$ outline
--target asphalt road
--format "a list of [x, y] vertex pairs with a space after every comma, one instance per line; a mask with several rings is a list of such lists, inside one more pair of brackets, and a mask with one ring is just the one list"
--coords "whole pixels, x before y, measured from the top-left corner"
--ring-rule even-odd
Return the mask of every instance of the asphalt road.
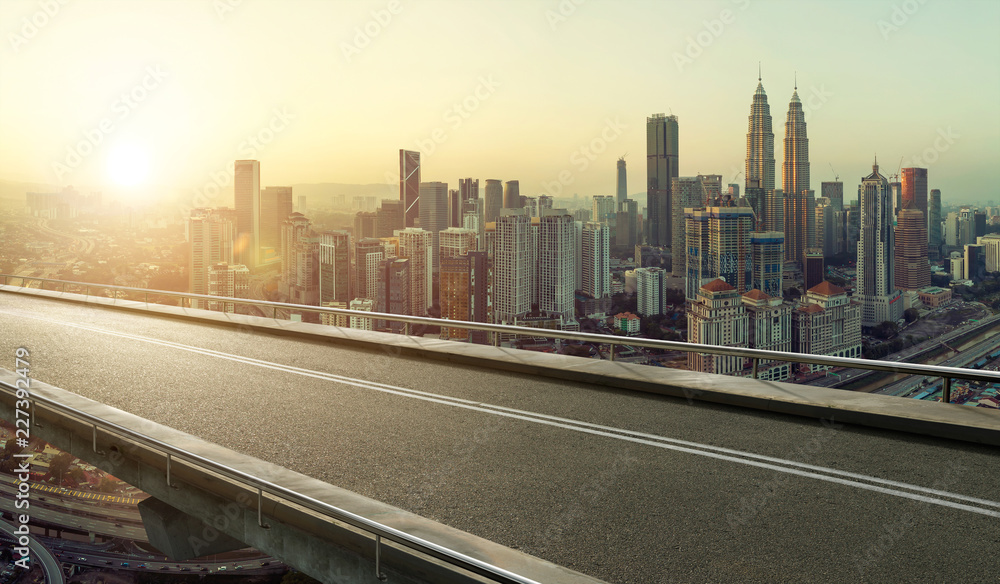
[[1000, 465], [994, 448], [630, 392], [362, 350], [0, 293], [0, 366], [13, 369], [15, 348], [27, 346], [34, 378], [611, 582], [663, 582], [996, 581], [996, 570], [983, 568], [1000, 539]]
[[[58, 562], [54, 555], [44, 546], [33, 537], [31, 537], [28, 544], [32, 566], [37, 563], [41, 564], [45, 578], [46, 584], [63, 584], [65, 581]], [[18, 538], [15, 526], [6, 520], [0, 519], [0, 530], [6, 536], [2, 538], [5, 546]], [[20, 559], [19, 555], [15, 554], [15, 559]]]

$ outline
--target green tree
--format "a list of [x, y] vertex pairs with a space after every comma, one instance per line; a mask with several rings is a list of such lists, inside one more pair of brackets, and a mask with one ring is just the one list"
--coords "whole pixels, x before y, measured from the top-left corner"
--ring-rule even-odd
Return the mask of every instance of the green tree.
[[69, 470], [75, 459], [71, 454], [65, 452], [61, 452], [52, 459], [49, 466], [49, 471], [50, 475], [58, 480], [61, 485], [64, 477]]
[[919, 311], [914, 308], [909, 308], [904, 311], [903, 315], [907, 323], [912, 323], [919, 319]]

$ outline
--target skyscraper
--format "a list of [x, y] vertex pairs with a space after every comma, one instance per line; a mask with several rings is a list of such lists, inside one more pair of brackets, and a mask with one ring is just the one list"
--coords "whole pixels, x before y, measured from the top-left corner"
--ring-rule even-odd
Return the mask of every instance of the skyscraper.
[[663, 314], [663, 304], [664, 290], [666, 285], [665, 281], [667, 274], [662, 268], [656, 267], [636, 268], [637, 309], [640, 315], [649, 316]]
[[[237, 298], [249, 298], [249, 283], [250, 277], [249, 270], [243, 265], [232, 265], [223, 262], [210, 266], [208, 270], [208, 294], [214, 296]], [[233, 302], [218, 302], [208, 301], [208, 309], [218, 311], [230, 313], [236, 312], [245, 313], [246, 305], [238, 305]]]
[[844, 211], [843, 198], [843, 183], [839, 181], [821, 182], [821, 197], [828, 198], [835, 211]]
[[500, 212], [495, 224], [494, 279], [494, 308], [495, 322], [502, 324], [511, 324], [528, 313], [531, 308], [529, 282], [529, 257], [530, 219], [518, 210], [505, 210]]
[[[189, 292], [196, 294], [209, 294], [209, 268], [219, 263], [232, 264], [234, 257], [233, 246], [235, 227], [231, 219], [216, 210], [198, 209], [193, 211], [189, 221], [188, 229], [190, 246], [190, 260], [188, 268], [189, 282]], [[195, 308], [202, 308], [206, 304], [201, 300], [195, 300], [191, 306]]]
[[810, 244], [810, 207], [809, 200], [812, 196], [810, 190], [810, 174], [806, 125], [802, 105], [798, 96], [796, 87], [790, 101], [785, 127], [783, 177], [783, 187], [785, 206], [785, 239], [786, 261], [803, 262], [805, 250]]
[[561, 316], [564, 322], [575, 322], [575, 298], [574, 294], [576, 279], [575, 269], [576, 259], [580, 252], [574, 247], [575, 239], [575, 228], [572, 215], [565, 209], [551, 209], [544, 212], [539, 221], [538, 273], [539, 309], [553, 316]]
[[454, 257], [468, 253], [470, 251], [476, 251], [478, 247], [476, 230], [456, 227], [451, 227], [440, 232], [439, 237], [439, 262], [445, 258]]
[[629, 247], [633, 247], [639, 242], [638, 227], [638, 204], [636, 200], [627, 199], [619, 204], [616, 216], [616, 226], [615, 245]]
[[[379, 262], [377, 270], [377, 295], [376, 302], [377, 312], [404, 315], [412, 314], [412, 310], [409, 302], [411, 297], [409, 287], [411, 280], [409, 274], [409, 260], [402, 258], [386, 258]], [[401, 333], [406, 324], [398, 321], [378, 321], [380, 328], [388, 327], [392, 333]]]
[[456, 205], [449, 209], [450, 215], [450, 226], [455, 227], [463, 227], [463, 213], [469, 209], [468, 205], [470, 201], [473, 201], [479, 198], [479, 183], [478, 179], [466, 178], [461, 178], [459, 181], [458, 195]]
[[[694, 343], [735, 347], [747, 347], [749, 327], [748, 317], [739, 293], [736, 288], [721, 279], [716, 279], [700, 287], [687, 308], [688, 332], [688, 341]], [[688, 352], [688, 366], [691, 370], [705, 373], [728, 374], [737, 373], [743, 370], [745, 363], [745, 357]]]
[[721, 278], [732, 285], [740, 294], [749, 290], [753, 280], [753, 260], [749, 234], [753, 231], [754, 217], [750, 206], [738, 207], [709, 207], [685, 212], [686, 226], [686, 293], [688, 299], [695, 299], [702, 284], [711, 279]]
[[319, 301], [321, 306], [328, 302], [348, 302], [352, 299], [350, 287], [350, 237], [346, 231], [327, 231], [320, 234], [319, 253]]
[[592, 208], [592, 216], [594, 221], [607, 223], [615, 213], [616, 206], [614, 197], [609, 196], [597, 195], [593, 197]]
[[485, 222], [490, 223], [495, 222], [498, 215], [503, 207], [503, 191], [502, 182], [497, 179], [486, 179], [484, 195], [485, 205]]
[[[382, 200], [380, 207], [376, 213], [375, 237], [392, 237], [395, 231], [403, 229], [405, 220], [405, 211], [403, 201], [395, 200]], [[363, 237], [356, 233], [356, 237]], [[363, 236], [373, 236], [370, 234]]]
[[895, 271], [895, 287], [902, 290], [918, 290], [925, 287], [930, 286], [930, 267], [928, 262], [926, 224], [923, 214], [916, 208], [916, 204], [913, 199], [904, 199], [904, 206], [897, 218], [894, 253]]
[[[759, 74], [758, 85], [753, 98], [749, 119], [747, 139], [747, 150], [745, 175], [747, 188], [754, 186], [763, 189], [764, 193], [774, 190], [775, 182], [774, 136], [772, 130], [772, 120], [766, 95]], [[751, 184], [755, 180], [760, 182]]]
[[447, 183], [439, 182], [420, 183], [419, 189], [421, 202], [419, 215], [421, 228], [431, 233], [432, 239], [433, 261], [432, 267], [434, 272], [438, 271], [439, 232], [448, 227], [448, 188]]
[[942, 243], [941, 224], [941, 193], [939, 189], [931, 189], [928, 204], [928, 254], [931, 259], [938, 259], [940, 256], [940, 247]]
[[503, 208], [508, 209], [518, 209], [522, 208], [521, 198], [519, 191], [519, 180], [511, 180], [504, 183], [503, 200]]
[[672, 250], [671, 275], [675, 277], [684, 277], [686, 270], [687, 254], [685, 253], [686, 245], [685, 213], [687, 209], [699, 209], [712, 204], [708, 202], [703, 190], [702, 180], [698, 177], [677, 177], [672, 179], [671, 193], [674, 201], [672, 223]]
[[355, 272], [353, 297], [358, 298], [365, 298], [376, 301], [377, 295], [376, 285], [378, 265], [385, 256], [382, 242], [375, 238], [356, 239], [355, 250]]
[[880, 174], [876, 163], [871, 174], [863, 178], [860, 190], [860, 232], [857, 247], [857, 273], [856, 296], [861, 302], [861, 322], [864, 327], [874, 327], [885, 321], [896, 322], [903, 313], [901, 294], [895, 287], [894, 250], [894, 237], [891, 212], [891, 194], [888, 180]]
[[354, 220], [354, 238], [358, 240], [370, 237], [378, 237], [380, 232], [378, 225], [378, 212], [370, 212], [360, 211], [356, 213]]
[[420, 152], [402, 150], [398, 151], [400, 158], [399, 163], [400, 169], [399, 174], [400, 178], [399, 199], [404, 202], [405, 210], [405, 227], [412, 227], [419, 216], [419, 189], [421, 173], [420, 168]]
[[901, 177], [902, 185], [902, 190], [901, 197], [904, 208], [907, 200], [913, 201], [915, 209], [920, 210], [926, 220], [929, 214], [928, 201], [928, 174], [926, 168], [912, 168], [903, 168]]
[[260, 171], [259, 160], [236, 160], [235, 164], [234, 185], [234, 201], [237, 218], [236, 233], [236, 241], [234, 247], [234, 252], [239, 263], [246, 265], [252, 269], [257, 266], [258, 262], [260, 243]]
[[[861, 323], [861, 306], [848, 297], [845, 290], [827, 281], [823, 281], [818, 285], [808, 289], [800, 304], [792, 313], [792, 350], [799, 353], [854, 358], [860, 357], [862, 346]], [[799, 364], [799, 371], [813, 371], [827, 369], [829, 367]], [[890, 210], [888, 198], [888, 188], [886, 185], [886, 213]]]
[[[758, 289], [754, 289], [742, 295], [742, 303], [748, 318], [748, 347], [754, 349], [787, 352], [791, 351], [792, 327], [791, 320], [792, 304], [783, 302], [781, 296], [773, 297]], [[791, 364], [786, 361], [759, 360], [757, 380], [780, 381], [787, 379], [791, 373]]]
[[309, 219], [298, 213], [292, 213], [282, 225], [282, 260], [280, 292], [288, 298], [288, 302], [296, 304], [318, 305], [319, 281], [319, 246], [320, 240], [312, 231]]
[[[442, 258], [441, 267], [439, 302], [441, 310], [441, 319], [481, 322], [491, 322], [490, 279], [491, 264], [485, 252], [471, 251], [461, 255]], [[474, 331], [458, 328], [447, 328], [443, 331], [451, 339], [468, 339], [474, 343], [486, 344], [488, 335], [485, 331]]]
[[750, 288], [762, 291], [769, 296], [782, 298], [782, 286], [784, 255], [784, 233], [779, 231], [768, 231], [766, 232], [751, 232], [750, 237], [753, 269]]
[[671, 220], [673, 216], [673, 209], [671, 193], [671, 182], [673, 178], [679, 176], [678, 121], [676, 116], [667, 116], [661, 113], [647, 118], [647, 172], [648, 244], [655, 246], [669, 246], [672, 242], [672, 231]]
[[425, 316], [427, 309], [433, 302], [433, 290], [432, 267], [436, 259], [437, 254], [434, 250], [434, 237], [428, 230], [417, 228], [408, 228], [399, 232], [399, 257], [409, 259], [408, 272], [410, 279], [408, 290], [410, 299], [407, 305], [414, 316]]
[[624, 156], [617, 160], [616, 195], [616, 203], [620, 204], [628, 198], [627, 193], [627, 183], [626, 162]]
[[582, 255], [581, 269], [582, 273], [582, 291], [594, 298], [602, 298], [611, 294], [610, 281], [611, 276], [610, 265], [610, 245], [609, 230], [607, 226], [598, 222], [589, 222], [582, 225], [581, 249]]

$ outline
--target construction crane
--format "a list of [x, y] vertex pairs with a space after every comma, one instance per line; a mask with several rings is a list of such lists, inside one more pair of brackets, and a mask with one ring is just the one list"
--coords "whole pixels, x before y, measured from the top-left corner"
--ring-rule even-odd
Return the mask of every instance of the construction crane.
[[828, 162], [829, 165], [832, 171], [834, 172], [835, 176], [835, 181], [839, 181], [839, 175], [834, 168], [831, 163]]

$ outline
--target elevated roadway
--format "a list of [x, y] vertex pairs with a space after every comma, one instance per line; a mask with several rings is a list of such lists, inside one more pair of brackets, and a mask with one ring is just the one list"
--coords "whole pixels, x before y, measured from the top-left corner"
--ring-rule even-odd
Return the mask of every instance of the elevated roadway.
[[[0, 292], [0, 354], [11, 369], [16, 347], [28, 347], [33, 378], [610, 582], [734, 581], [970, 581], [982, 574], [983, 560], [973, 543], [1000, 539], [1000, 474], [995, 447], [839, 423], [834, 419], [818, 420], [407, 356], [394, 351], [264, 334], [255, 329], [194, 323]], [[738, 381], [633, 365], [604, 364], [706, 385]], [[769, 384], [778, 392], [803, 391], [795, 385]], [[588, 360], [546, 355], [570, 366]], [[954, 551], [969, 543], [968, 554]]]

